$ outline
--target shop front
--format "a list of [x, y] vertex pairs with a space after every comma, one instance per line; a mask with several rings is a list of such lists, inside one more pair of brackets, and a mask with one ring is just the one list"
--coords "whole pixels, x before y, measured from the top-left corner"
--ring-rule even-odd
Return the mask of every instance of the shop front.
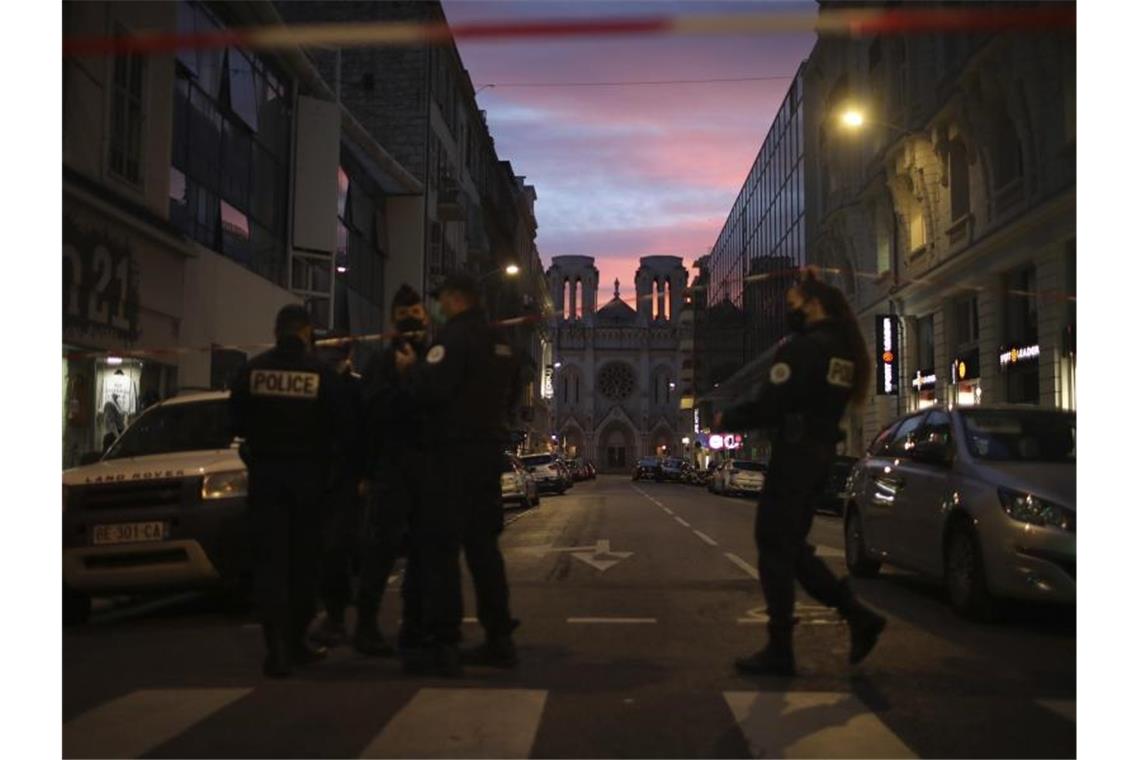
[[917, 371], [910, 384], [913, 404], [911, 409], [922, 410], [937, 404], [936, 386], [937, 382], [937, 376], [932, 368]]
[[973, 349], [953, 359], [950, 366], [950, 377], [947, 387], [947, 405], [951, 407], [958, 406], [974, 406], [982, 403], [982, 394], [979, 349]]
[[[78, 466], [86, 453], [103, 451], [105, 442], [117, 436], [148, 406], [177, 392], [175, 365], [158, 360], [159, 350], [178, 346], [178, 330], [182, 315], [182, 282], [186, 252], [181, 239], [163, 228], [161, 219], [139, 218], [147, 212], [113, 207], [106, 200], [94, 199], [83, 189], [65, 181], [63, 225], [62, 462], [64, 468]], [[152, 351], [138, 350], [144, 345]]]
[[1014, 345], [1002, 348], [999, 353], [999, 368], [1005, 376], [1006, 392], [1006, 400], [1011, 403], [1038, 404], [1040, 400], [1039, 380], [1040, 346], [1035, 343], [1030, 345]]

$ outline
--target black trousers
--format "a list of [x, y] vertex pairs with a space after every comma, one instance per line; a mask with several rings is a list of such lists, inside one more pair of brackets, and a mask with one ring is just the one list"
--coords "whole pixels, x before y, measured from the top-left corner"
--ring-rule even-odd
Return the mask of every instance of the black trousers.
[[249, 488], [254, 548], [254, 576], [255, 600], [261, 621], [266, 626], [298, 635], [314, 616], [319, 579], [322, 538], [320, 512], [326, 471], [324, 467], [299, 459], [254, 461], [249, 468]]
[[846, 612], [849, 600], [848, 590], [815, 553], [815, 547], [807, 542], [819, 496], [825, 487], [831, 456], [827, 450], [800, 449], [792, 454], [774, 456], [772, 471], [759, 498], [755, 526], [760, 581], [767, 604], [771, 630], [790, 632], [793, 622], [796, 580], [814, 598], [824, 605]]
[[407, 549], [407, 559], [401, 593], [403, 604], [403, 622], [400, 638], [412, 640], [422, 636], [423, 619], [418, 550], [412, 538], [425, 495], [427, 473], [427, 456], [420, 452], [407, 452], [402, 456], [382, 462], [373, 475], [373, 488], [367, 499], [360, 553], [361, 561], [357, 606], [361, 620], [370, 615], [374, 620], [380, 609], [387, 583], [401, 550]]
[[346, 609], [351, 600], [352, 564], [359, 545], [361, 532], [361, 502], [357, 489], [357, 483], [349, 478], [338, 484], [334, 490], [325, 495], [323, 511], [324, 535], [321, 577], [321, 596], [327, 613], [332, 620], [343, 621]]
[[[503, 526], [500, 480], [503, 448], [501, 441], [476, 441], [457, 444], [447, 449], [448, 468], [437, 473], [416, 530], [420, 562], [425, 631], [432, 641], [448, 644], [459, 642], [463, 609], [459, 554], [462, 548], [475, 587], [478, 619], [489, 638], [509, 635], [513, 628], [509, 605], [509, 591], [503, 558], [497, 541]], [[437, 461], [444, 455], [442, 451], [436, 455]]]

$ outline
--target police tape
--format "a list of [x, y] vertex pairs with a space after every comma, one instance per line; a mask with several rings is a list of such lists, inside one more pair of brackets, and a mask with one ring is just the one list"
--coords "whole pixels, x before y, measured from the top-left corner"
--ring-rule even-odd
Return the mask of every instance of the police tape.
[[[237, 344], [211, 344], [207, 346], [193, 346], [148, 348], [88, 349], [66, 352], [62, 355], [68, 360], [103, 357], [132, 358], [178, 357], [192, 354], [219, 351], [240, 351], [246, 353], [260, 349], [268, 349], [276, 345], [271, 342], [257, 342]], [[421, 335], [421, 332], [406, 332], [395, 330], [390, 330], [377, 333], [321, 338], [313, 341], [316, 348], [326, 348], [377, 342], [402, 337], [410, 338]], [[491, 322], [493, 328], [506, 328], [519, 326], [545, 319], [540, 315], [526, 315]]]
[[1010, 30], [1051, 30], [1076, 27], [1076, 3], [1051, 3], [1035, 7], [993, 5], [989, 6], [935, 7], [849, 8], [798, 11], [769, 9], [759, 12], [729, 14], [463, 23], [429, 22], [323, 23], [232, 28], [203, 33], [138, 32], [126, 35], [76, 35], [63, 38], [63, 56], [88, 56], [138, 54], [166, 54], [182, 50], [215, 49], [237, 46], [250, 50], [276, 51], [310, 47], [337, 48], [450, 44], [451, 40], [494, 41], [607, 37], [630, 35], [754, 35], [805, 32], [833, 35], [911, 34], [937, 32], [977, 33]]

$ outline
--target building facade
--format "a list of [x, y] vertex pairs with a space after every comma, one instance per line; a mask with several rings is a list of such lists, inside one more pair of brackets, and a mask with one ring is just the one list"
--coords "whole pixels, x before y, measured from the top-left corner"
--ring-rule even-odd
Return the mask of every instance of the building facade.
[[556, 256], [547, 274], [555, 314], [550, 326], [553, 339], [552, 389], [556, 436], [566, 454], [593, 460], [602, 471], [627, 472], [639, 456], [683, 454], [684, 428], [680, 412], [681, 338], [681, 315], [689, 275], [678, 256], [643, 256], [635, 277], [636, 309], [621, 298], [619, 282], [615, 281], [612, 299], [598, 308], [598, 272], [590, 256]]
[[[933, 404], [1019, 403], [1075, 409], [1076, 327], [1076, 91], [1075, 34], [1071, 32], [998, 33], [820, 39], [807, 62], [808, 91], [821, 118], [808, 134], [816, 144], [820, 225], [810, 246], [811, 262], [829, 270], [855, 306], [874, 360], [893, 359], [887, 388], [880, 380], [869, 404], [851, 414], [847, 449], [860, 452], [879, 429], [899, 414]], [[854, 109], [867, 115], [862, 129], [845, 128], [838, 116]], [[892, 346], [878, 345], [889, 333]]]
[[[336, 104], [331, 90], [299, 52], [268, 56], [231, 48], [180, 52], [177, 56], [123, 55], [64, 60], [63, 250], [63, 462], [68, 467], [124, 429], [146, 406], [181, 390], [222, 388], [245, 356], [272, 344], [273, 314], [286, 303], [306, 303], [323, 325], [365, 330], [379, 324], [386, 256], [394, 254], [404, 219], [388, 215], [388, 195], [421, 193], [420, 184]], [[230, 26], [281, 23], [269, 2], [213, 4], [185, 2], [74, 2], [65, 5], [64, 35], [151, 32], [205, 33]]]

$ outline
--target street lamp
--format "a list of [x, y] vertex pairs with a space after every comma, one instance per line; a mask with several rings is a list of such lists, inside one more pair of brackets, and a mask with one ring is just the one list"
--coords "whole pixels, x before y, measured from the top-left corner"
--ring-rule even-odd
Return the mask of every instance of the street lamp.
[[555, 361], [553, 365], [554, 369], [559, 369], [562, 367], [562, 363], [559, 361]]
[[854, 109], [847, 109], [840, 117], [841, 123], [845, 126], [853, 129], [861, 127], [865, 123], [865, 118], [862, 112]]
[[510, 264], [504, 270], [506, 275], [511, 276], [515, 276], [519, 274], [520, 270], [518, 266], [514, 264]]
[[865, 113], [859, 108], [852, 106], [844, 109], [839, 115], [838, 120], [841, 126], [850, 131], [856, 131], [868, 125], [885, 127], [904, 135], [909, 134], [909, 131], [896, 125], [878, 120], [868, 119]]

